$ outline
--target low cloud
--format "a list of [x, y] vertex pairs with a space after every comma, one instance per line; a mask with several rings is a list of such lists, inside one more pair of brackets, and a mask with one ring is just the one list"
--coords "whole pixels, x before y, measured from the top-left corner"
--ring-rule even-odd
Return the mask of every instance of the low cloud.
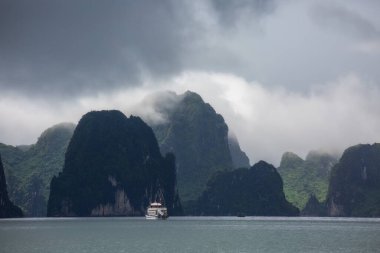
[[0, 100], [0, 116], [1, 120], [0, 129], [0, 143], [12, 145], [29, 144], [35, 143], [40, 134], [46, 129], [58, 123], [67, 121], [76, 122], [83, 111], [83, 108], [78, 110], [78, 106], [63, 104], [54, 104], [41, 100], [34, 99], [13, 95], [9, 97], [3, 94]]
[[[223, 116], [253, 162], [260, 158], [277, 164], [283, 152], [292, 151], [302, 156], [312, 149], [342, 150], [353, 144], [379, 141], [380, 117], [380, 70], [380, 34], [379, 1], [329, 0], [296, 1], [258, 0], [198, 0], [194, 1], [156, 0], [127, 1], [117, 0], [107, 3], [101, 0], [33, 0], [2, 0], [0, 4], [0, 111], [0, 142], [11, 144], [26, 144], [35, 142], [42, 131], [57, 123], [67, 121], [78, 122], [81, 116], [91, 110], [118, 109], [128, 114], [140, 115], [149, 123], [164, 122], [166, 118], [162, 111], [175, 107], [178, 97], [161, 91], [171, 90], [180, 94], [188, 90], [196, 91]], [[156, 108], [162, 101], [167, 101], [164, 108]]]
[[0, 116], [3, 120], [0, 131], [0, 142], [11, 144], [25, 144], [35, 142], [39, 134], [45, 129], [57, 123], [65, 121], [77, 122], [83, 114], [91, 110], [114, 109], [122, 110], [126, 114], [138, 115], [151, 122], [161, 122], [165, 119], [156, 105], [168, 100], [166, 110], [176, 105], [178, 97], [173, 94], [161, 91], [171, 90], [180, 95], [187, 90], [192, 90], [200, 94], [206, 102], [210, 103], [218, 113], [222, 114], [230, 128], [236, 135], [243, 149], [253, 162], [260, 160], [265, 160], [278, 165], [281, 155], [287, 151], [292, 151], [304, 157], [310, 150], [321, 149], [336, 153], [341, 152], [347, 147], [360, 143], [380, 142], [380, 90], [378, 86], [364, 81], [354, 74], [347, 75], [335, 81], [318, 86], [309, 92], [292, 92], [279, 88], [269, 88], [262, 84], [255, 82], [249, 82], [242, 78], [228, 74], [201, 72], [186, 72], [168, 82], [151, 84], [147, 83], [141, 87], [133, 87], [106, 94], [81, 98], [69, 103], [51, 105], [26, 98], [22, 98], [9, 100], [5, 99], [0, 100]]
[[260, 17], [266, 14], [271, 13], [276, 9], [277, 4], [277, 0], [238, 0], [234, 1], [228, 0], [212, 0], [211, 3], [215, 9], [219, 17], [219, 20], [224, 24], [230, 25], [234, 25], [236, 21], [240, 19], [245, 16], [249, 16]]

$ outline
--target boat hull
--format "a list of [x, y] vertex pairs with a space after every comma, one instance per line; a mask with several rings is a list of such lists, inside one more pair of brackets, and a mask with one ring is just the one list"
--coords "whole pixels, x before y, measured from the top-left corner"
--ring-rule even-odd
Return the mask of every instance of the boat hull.
[[145, 218], [149, 220], [165, 220], [169, 217], [168, 216], [164, 216], [150, 215], [145, 215]]
[[160, 218], [157, 216], [145, 215], [146, 219], [151, 220], [157, 220]]

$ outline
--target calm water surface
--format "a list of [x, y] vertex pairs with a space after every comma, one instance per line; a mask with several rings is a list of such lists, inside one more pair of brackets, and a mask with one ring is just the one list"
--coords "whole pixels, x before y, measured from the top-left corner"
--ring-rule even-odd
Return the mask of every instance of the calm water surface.
[[158, 252], [172, 253], [177, 252], [303, 252], [340, 252], [344, 253], [355, 252], [380, 252], [380, 219], [348, 219], [326, 218], [259, 218], [255, 217], [235, 218], [226, 217], [208, 218], [171, 218], [165, 221], [149, 221], [142, 218], [84, 218], [62, 219], [18, 219], [0, 220], [0, 253], [70, 253], [147, 252], [151, 253]]

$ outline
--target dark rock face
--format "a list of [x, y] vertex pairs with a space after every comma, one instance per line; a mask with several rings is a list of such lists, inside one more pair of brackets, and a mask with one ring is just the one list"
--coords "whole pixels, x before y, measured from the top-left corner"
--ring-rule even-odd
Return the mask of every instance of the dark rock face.
[[[184, 94], [179, 96], [173, 93], [168, 94], [173, 98], [167, 100], [176, 101], [175, 106], [170, 107], [166, 107], [167, 102], [163, 101], [156, 105], [156, 110], [165, 115], [166, 121], [160, 124], [153, 124], [152, 127], [157, 137], [162, 153], [173, 152], [177, 158], [178, 184], [179, 192], [182, 201], [196, 200], [201, 194], [206, 187], [206, 184], [210, 177], [217, 171], [230, 170], [234, 167], [234, 162], [233, 158], [236, 158], [237, 167], [245, 166], [249, 166], [249, 162], [244, 154], [238, 145], [237, 140], [229, 144], [228, 133], [228, 128], [222, 116], [216, 113], [214, 109], [209, 104], [204, 102], [198, 94], [189, 91]], [[233, 149], [233, 155], [230, 151], [231, 145]]]
[[311, 195], [303, 210], [301, 212], [301, 216], [307, 216], [318, 217], [325, 216], [327, 215], [325, 203], [320, 203], [317, 198], [313, 195]]
[[229, 147], [233, 165], [234, 168], [249, 168], [250, 166], [250, 162], [248, 157], [241, 149], [238, 141], [236, 136], [235, 135], [230, 133], [228, 141], [229, 141]]
[[98, 112], [90, 112], [83, 116], [74, 132], [66, 153], [63, 171], [58, 177], [54, 177], [51, 182], [51, 191], [48, 206], [48, 216], [128, 216], [143, 215], [148, 204], [153, 200], [165, 201], [170, 215], [180, 212], [180, 204], [176, 192], [175, 157], [169, 153], [165, 158], [161, 156], [156, 139], [151, 128], [144, 123], [140, 118], [132, 116], [128, 118], [119, 111], [100, 111]]
[[357, 145], [346, 149], [337, 165], [332, 169], [327, 201], [327, 211], [329, 216], [376, 217], [380, 217], [380, 144], [377, 143], [372, 145]]
[[4, 172], [2, 161], [0, 155], [0, 218], [4, 218], [21, 217], [23, 216], [21, 209], [13, 204], [9, 199], [7, 191], [6, 181], [5, 177]]
[[305, 160], [302, 159], [294, 153], [288, 152], [283, 154], [280, 166], [278, 170], [284, 182], [284, 190], [287, 200], [302, 210], [304, 208], [310, 196], [313, 195], [320, 202], [324, 202], [327, 194], [329, 176], [331, 169], [337, 162], [337, 158], [334, 156], [327, 153], [315, 151], [310, 151]]
[[295, 216], [299, 215], [299, 210], [288, 202], [285, 198], [282, 180], [275, 167], [265, 162], [260, 161], [249, 169], [243, 168], [228, 172], [222, 172], [215, 175], [209, 182], [206, 190], [199, 199], [197, 205], [197, 213], [201, 215], [223, 216], [228, 215], [236, 216], [240, 215], [259, 216]]
[[0, 144], [0, 150], [3, 154], [4, 166], [8, 184], [9, 195], [13, 202], [21, 207], [24, 211], [26, 216], [46, 216], [46, 208], [50, 190], [50, 182], [53, 176], [58, 174], [62, 169], [64, 161], [64, 155], [69, 142], [76, 126], [71, 123], [60, 123], [44, 131], [39, 138], [36, 144], [25, 146], [21, 146], [13, 147]]

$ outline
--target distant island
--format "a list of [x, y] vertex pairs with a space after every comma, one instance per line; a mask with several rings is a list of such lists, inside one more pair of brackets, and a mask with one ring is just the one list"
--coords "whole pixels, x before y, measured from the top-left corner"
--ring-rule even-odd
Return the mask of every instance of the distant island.
[[250, 216], [298, 216], [300, 211], [286, 200], [283, 190], [283, 182], [275, 167], [263, 161], [260, 161], [249, 169], [243, 168], [232, 171], [222, 172], [215, 174], [213, 178], [208, 182], [208, 186], [201, 196], [198, 200], [196, 208], [196, 215], [220, 216], [239, 216], [243, 215]]
[[152, 129], [138, 117], [132, 116], [128, 118], [119, 111], [93, 111], [83, 116], [75, 130], [67, 150], [63, 170], [58, 176], [54, 176], [51, 182], [51, 190], [48, 205], [47, 216], [142, 216], [150, 202], [158, 199], [164, 201], [168, 209], [169, 215], [182, 214], [176, 186], [175, 157], [170, 154], [162, 157]]

